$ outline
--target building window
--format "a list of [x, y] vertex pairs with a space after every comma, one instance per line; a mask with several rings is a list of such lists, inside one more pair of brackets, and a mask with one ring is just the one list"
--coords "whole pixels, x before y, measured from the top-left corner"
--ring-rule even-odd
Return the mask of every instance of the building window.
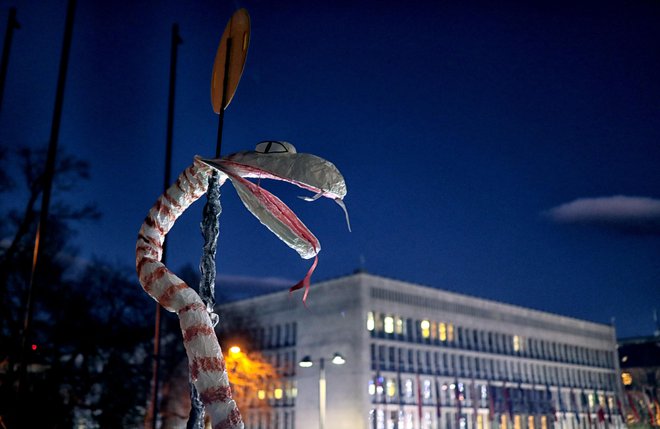
[[505, 428], [509, 427], [508, 426], [507, 418], [507, 414], [506, 413], [502, 413], [501, 416], [500, 427]]
[[444, 342], [447, 341], [447, 327], [445, 323], [443, 322], [442, 322], [438, 324], [439, 336], [440, 341]]
[[477, 421], [477, 429], [484, 429], [484, 418], [482, 414], [479, 414], [478, 413], [476, 423]]
[[385, 429], [385, 414], [384, 410], [380, 409], [374, 409], [370, 410], [370, 419], [376, 423], [375, 425], [376, 429]]
[[400, 317], [396, 317], [396, 320], [395, 331], [397, 335], [405, 335], [405, 330], [404, 328], [405, 326], [402, 319]]
[[423, 320], [420, 322], [421, 334], [423, 338], [429, 338], [430, 336], [430, 321], [428, 320]]
[[447, 339], [449, 342], [453, 342], [454, 340], [454, 328], [453, 324], [448, 324], [447, 327]]
[[622, 372], [621, 374], [622, 382], [624, 386], [629, 386], [632, 384], [633, 380], [632, 376], [630, 372]]
[[394, 379], [388, 379], [386, 385], [386, 390], [387, 396], [391, 398], [395, 396], [396, 396], [396, 380]]
[[404, 383], [404, 396], [407, 398], [412, 398], [413, 396], [413, 380], [409, 378], [407, 378]]
[[394, 318], [391, 316], [385, 316], [384, 321], [384, 332], [389, 334], [394, 333]]
[[518, 352], [521, 351], [521, 339], [518, 335], [514, 335], [513, 338], [513, 350], [514, 352]]
[[414, 429], [414, 416], [412, 411], [407, 410], [406, 412], [405, 410], [404, 424], [404, 428], [407, 429]]
[[422, 425], [422, 429], [432, 429], [432, 418], [431, 413], [427, 411], [428, 412], [424, 412], [423, 420]]
[[514, 429], [522, 429], [522, 425], [521, 416], [516, 414], [514, 417]]
[[405, 322], [405, 326], [404, 330], [405, 332], [405, 336], [407, 340], [412, 342], [414, 340], [413, 335], [414, 335], [413, 322], [411, 319], [406, 319]]
[[370, 312], [367, 313], [367, 330], [370, 331], [374, 331], [375, 327], [375, 324], [374, 313], [370, 311]]
[[431, 380], [425, 379], [424, 378], [422, 385], [422, 394], [424, 399], [430, 399], [431, 397]]

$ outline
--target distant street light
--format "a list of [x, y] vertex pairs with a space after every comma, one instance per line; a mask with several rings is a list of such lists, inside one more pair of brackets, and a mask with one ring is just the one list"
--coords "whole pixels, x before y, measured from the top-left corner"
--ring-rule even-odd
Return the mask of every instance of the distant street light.
[[[319, 361], [319, 429], [325, 429], [326, 403], [326, 385], [325, 362], [325, 358], [321, 357]], [[331, 359], [331, 363], [338, 365], [342, 365], [346, 363], [345, 359], [340, 353], [335, 353]], [[299, 367], [308, 368], [314, 364], [310, 356], [306, 355], [299, 363]]]
[[239, 346], [235, 345], [229, 348], [229, 352], [233, 354], [237, 354], [241, 352], [241, 348]]

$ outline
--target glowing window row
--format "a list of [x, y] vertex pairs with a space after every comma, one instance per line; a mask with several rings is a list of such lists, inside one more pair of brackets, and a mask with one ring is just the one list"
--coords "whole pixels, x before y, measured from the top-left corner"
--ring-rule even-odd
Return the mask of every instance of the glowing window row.
[[395, 315], [368, 311], [366, 319], [366, 328], [374, 337], [392, 337], [400, 340], [432, 344], [446, 344], [473, 350], [506, 354], [514, 354], [523, 356], [563, 362], [608, 368], [614, 368], [614, 350], [599, 350], [580, 346], [561, 343], [505, 333], [458, 326], [448, 321], [439, 321], [428, 319], [416, 320]]
[[[381, 330], [387, 334], [410, 335], [412, 320], [406, 319], [396, 316], [386, 315], [381, 318], [373, 312], [368, 312], [367, 319], [367, 331]], [[429, 338], [433, 339], [437, 338], [441, 341], [454, 341], [454, 325], [450, 323], [425, 320], [419, 321], [419, 330], [423, 338]], [[382, 322], [382, 329], [380, 326]]]
[[266, 389], [260, 389], [256, 390], [256, 398], [259, 400], [280, 400], [286, 398], [295, 399], [297, 396], [297, 389], [296, 385], [294, 381], [288, 382], [282, 385], [272, 386]]

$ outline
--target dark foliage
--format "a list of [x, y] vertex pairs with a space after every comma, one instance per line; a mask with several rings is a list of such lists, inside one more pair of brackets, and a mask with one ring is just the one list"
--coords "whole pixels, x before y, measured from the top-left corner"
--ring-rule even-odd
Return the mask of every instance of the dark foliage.
[[[46, 238], [41, 242], [42, 252], [34, 282], [34, 312], [25, 349], [22, 344], [27, 288], [30, 277], [42, 186], [43, 153], [22, 149], [13, 154], [3, 147], [0, 151], [0, 171], [12, 171], [11, 166], [20, 166], [19, 174], [0, 175], [0, 182], [14, 185], [24, 203], [22, 211], [16, 209], [0, 214], [10, 221], [4, 223], [0, 239], [7, 244], [0, 249], [0, 326], [0, 416], [3, 425], [8, 428], [68, 428], [82, 424], [88, 427], [116, 428], [141, 426], [149, 387], [153, 309], [137, 282], [133, 270], [111, 267], [99, 260], [80, 261], [70, 243], [78, 222], [97, 218], [98, 214], [93, 205], [77, 206], [65, 203], [59, 197], [89, 177], [89, 165], [74, 156], [60, 155]], [[21, 363], [25, 363], [26, 375], [20, 378]]]

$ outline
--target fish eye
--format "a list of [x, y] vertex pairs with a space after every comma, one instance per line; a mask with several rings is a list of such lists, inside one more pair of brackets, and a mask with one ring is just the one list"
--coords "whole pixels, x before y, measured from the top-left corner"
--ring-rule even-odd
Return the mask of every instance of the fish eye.
[[291, 143], [282, 141], [264, 141], [257, 144], [255, 150], [256, 152], [265, 153], [296, 153], [296, 149]]

